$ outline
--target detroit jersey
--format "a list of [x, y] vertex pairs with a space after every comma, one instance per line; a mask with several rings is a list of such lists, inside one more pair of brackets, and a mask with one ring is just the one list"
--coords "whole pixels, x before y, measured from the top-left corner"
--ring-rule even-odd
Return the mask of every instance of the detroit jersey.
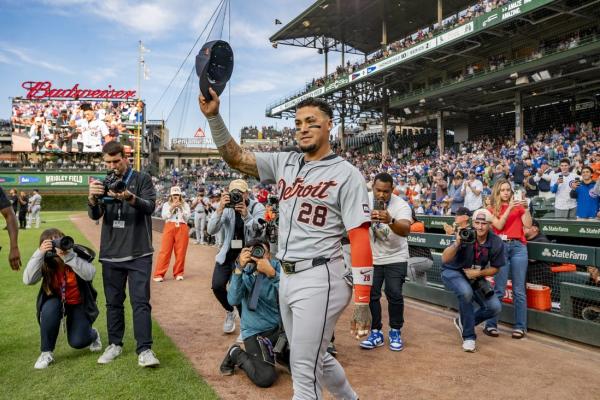
[[370, 222], [370, 211], [365, 181], [358, 169], [337, 155], [332, 154], [319, 161], [304, 161], [304, 154], [291, 152], [279, 153], [255, 153], [258, 170], [261, 181], [276, 181], [279, 195], [279, 237], [277, 258], [293, 262], [321, 257], [332, 258], [341, 255], [341, 239], [347, 231]]

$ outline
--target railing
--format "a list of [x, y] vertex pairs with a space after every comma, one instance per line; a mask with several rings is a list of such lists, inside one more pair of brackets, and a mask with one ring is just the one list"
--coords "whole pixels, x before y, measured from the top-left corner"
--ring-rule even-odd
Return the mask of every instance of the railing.
[[[600, 221], [584, 221], [561, 219], [553, 219], [539, 218], [540, 230], [545, 234], [555, 236], [576, 237], [597, 239], [600, 238]], [[443, 229], [444, 222], [452, 226], [455, 217], [418, 215], [418, 219], [424, 223], [426, 228], [430, 229], [434, 228]]]
[[539, 52], [539, 56], [535, 57], [529, 56], [504, 62], [502, 66], [494, 68], [489, 67], [465, 76], [461, 79], [449, 79], [433, 85], [429, 85], [428, 87], [415, 90], [406, 93], [402, 95], [394, 96], [390, 99], [390, 103], [401, 101], [408, 98], [415, 97], [425, 97], [428, 92], [455, 85], [463, 84], [472, 80], [489, 74], [493, 74], [511, 67], [516, 67], [531, 62], [537, 61], [545, 57], [560, 53], [564, 53], [583, 46], [600, 41], [600, 36], [596, 35], [590, 35], [579, 40], [575, 46], [571, 46], [565, 49], [555, 48]]
[[[600, 268], [600, 248], [549, 243], [528, 243], [529, 270], [527, 276], [528, 318], [530, 328], [594, 345], [600, 347], [600, 291], [600, 283], [594, 282], [590, 268]], [[406, 284], [405, 295], [445, 306], [457, 307], [455, 295], [444, 287], [441, 277], [442, 266], [440, 253], [433, 253], [433, 266], [420, 278]], [[454, 240], [454, 236], [435, 234], [419, 234], [415, 233], [408, 236], [409, 245], [436, 250], [441, 250], [449, 246]], [[512, 322], [512, 306], [505, 303], [512, 303], [512, 290], [509, 286], [505, 293], [501, 321]], [[409, 281], [412, 273], [409, 267]]]

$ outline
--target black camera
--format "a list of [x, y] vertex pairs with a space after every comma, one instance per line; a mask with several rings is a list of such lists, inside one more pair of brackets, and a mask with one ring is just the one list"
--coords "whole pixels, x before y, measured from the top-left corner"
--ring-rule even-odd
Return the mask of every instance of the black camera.
[[476, 231], [472, 228], [463, 228], [459, 230], [459, 236], [462, 244], [474, 244], [476, 240]]
[[270, 205], [273, 211], [273, 212], [277, 213], [279, 208], [279, 198], [275, 195], [269, 195], [267, 199], [267, 204]]
[[[251, 257], [258, 259], [260, 259], [264, 258], [266, 252], [265, 249], [262, 244], [258, 243], [255, 241], [253, 242], [258, 244], [252, 244], [251, 251]], [[246, 272], [249, 274], [253, 274], [256, 270], [257, 269], [257, 265], [255, 261], [251, 260], [247, 263], [248, 268]]]
[[46, 258], [52, 258], [57, 256], [56, 250], [57, 248], [63, 251], [71, 250], [74, 246], [74, 241], [72, 237], [68, 236], [65, 236], [60, 238], [52, 240], [52, 250], [46, 252], [44, 256]]
[[104, 196], [108, 196], [108, 192], [111, 191], [118, 194], [124, 192], [126, 189], [126, 185], [124, 181], [113, 171], [108, 171], [107, 176], [103, 182], [104, 186], [104, 192], [105, 190]]
[[229, 194], [230, 200], [226, 207], [231, 208], [235, 208], [236, 205], [241, 203], [244, 201], [243, 194], [242, 192], [236, 189], [233, 189]]
[[481, 277], [474, 280], [470, 281], [471, 286], [474, 292], [478, 292], [480, 295], [486, 299], [488, 299], [494, 296], [494, 291], [491, 287], [490, 283], [484, 278]]

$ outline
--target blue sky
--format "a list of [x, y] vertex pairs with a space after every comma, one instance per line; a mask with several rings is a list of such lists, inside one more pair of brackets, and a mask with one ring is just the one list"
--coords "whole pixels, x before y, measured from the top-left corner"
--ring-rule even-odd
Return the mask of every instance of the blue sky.
[[[193, 60], [189, 61], [167, 97], [157, 107], [157, 101], [203, 28], [219, 0], [165, 0], [143, 1], [113, 0], [0, 0], [0, 118], [10, 118], [10, 97], [26, 95], [20, 84], [25, 81], [51, 81], [54, 88], [70, 88], [77, 82], [80, 88], [101, 89], [111, 85], [115, 88], [137, 89], [137, 44], [140, 39], [150, 51], [145, 57], [150, 79], [142, 82], [142, 96], [147, 102], [148, 118], [159, 119], [166, 117], [190, 72]], [[238, 137], [241, 126], [262, 125], [292, 126], [294, 121], [265, 118], [264, 113], [266, 105], [300, 88], [314, 76], [322, 76], [324, 59], [316, 50], [282, 46], [274, 50], [267, 39], [282, 25], [274, 25], [275, 17], [286, 23], [312, 4], [313, 0], [269, 0], [261, 1], [231, 0], [231, 42], [235, 55], [235, 68], [231, 83], [231, 116], [227, 115], [229, 100], [224, 95], [222, 111], [226, 121], [231, 118], [231, 133]], [[197, 86], [189, 93], [188, 107], [178, 106], [170, 119], [172, 136], [191, 137], [197, 126], [205, 126], [197, 106]], [[340, 62], [338, 53], [330, 57], [330, 69]], [[224, 39], [229, 35], [225, 26]]]

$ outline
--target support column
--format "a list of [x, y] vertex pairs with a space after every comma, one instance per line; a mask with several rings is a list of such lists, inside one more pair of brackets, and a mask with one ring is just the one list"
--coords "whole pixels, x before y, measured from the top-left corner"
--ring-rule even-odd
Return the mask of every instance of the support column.
[[443, 111], [438, 111], [437, 114], [437, 144], [440, 154], [440, 155], [444, 153], [445, 145], [445, 129], [443, 117]]
[[388, 43], [387, 36], [387, 28], [386, 17], [385, 2], [382, 2], [382, 9], [381, 7], [382, 15], [382, 36], [381, 45], [382, 49], [385, 49]]
[[518, 91], [515, 95], [515, 139], [517, 143], [523, 138], [524, 124], [524, 114], [522, 104], [522, 93]]
[[437, 3], [437, 20], [438, 24], [441, 24], [443, 19], [443, 13], [442, 0], [438, 0]]
[[323, 50], [324, 54], [325, 62], [325, 66], [324, 70], [325, 72], [325, 77], [327, 77], [328, 73], [328, 48], [326, 47], [325, 46]]
[[339, 132], [340, 145], [341, 149], [345, 152], [346, 151], [345, 134], [345, 115], [343, 112], [340, 116], [341, 128]]
[[341, 64], [345, 69], [345, 45], [346, 44], [342, 43], [341, 60]]
[[386, 87], [384, 88], [383, 99], [383, 104], [382, 127], [383, 131], [382, 152], [382, 162], [387, 158], [389, 152], [388, 145], [388, 127], [387, 123], [388, 115], [388, 107], [389, 101]]

